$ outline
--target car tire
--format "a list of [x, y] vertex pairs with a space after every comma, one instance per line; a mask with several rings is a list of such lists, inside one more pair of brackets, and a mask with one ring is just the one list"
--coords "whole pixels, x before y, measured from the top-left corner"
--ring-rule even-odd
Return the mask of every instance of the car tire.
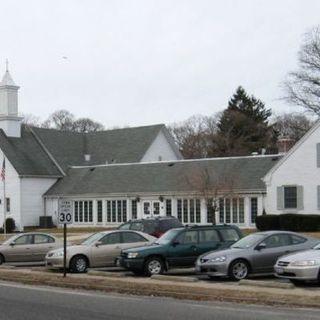
[[164, 270], [164, 263], [162, 258], [158, 257], [151, 257], [147, 259], [144, 265], [144, 274], [148, 276], [162, 274]]
[[228, 274], [231, 279], [235, 281], [239, 281], [248, 277], [250, 270], [250, 268], [248, 262], [242, 259], [237, 259], [230, 264]]
[[4, 257], [1, 253], [0, 255], [0, 265], [4, 263], [5, 262]]
[[77, 255], [71, 259], [70, 266], [70, 271], [74, 273], [84, 273], [86, 272], [88, 267], [88, 263], [87, 258], [81, 255]]

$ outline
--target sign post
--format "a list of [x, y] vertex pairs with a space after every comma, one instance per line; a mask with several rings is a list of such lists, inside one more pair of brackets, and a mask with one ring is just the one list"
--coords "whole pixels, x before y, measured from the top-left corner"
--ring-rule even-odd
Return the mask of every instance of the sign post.
[[63, 277], [66, 277], [66, 263], [67, 243], [67, 224], [72, 224], [73, 219], [72, 212], [72, 202], [68, 200], [61, 200], [59, 204], [59, 223], [64, 225], [64, 251], [63, 249], [64, 255], [64, 260], [63, 264], [64, 266], [64, 270]]

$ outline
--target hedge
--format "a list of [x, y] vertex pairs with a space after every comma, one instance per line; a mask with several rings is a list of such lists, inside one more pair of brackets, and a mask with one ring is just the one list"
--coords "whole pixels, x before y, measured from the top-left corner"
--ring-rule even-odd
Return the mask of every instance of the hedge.
[[261, 231], [272, 230], [281, 230], [303, 232], [312, 232], [320, 230], [320, 215], [304, 214], [293, 214], [287, 213], [289, 214], [271, 215], [261, 215], [256, 218], [256, 225], [257, 229]]

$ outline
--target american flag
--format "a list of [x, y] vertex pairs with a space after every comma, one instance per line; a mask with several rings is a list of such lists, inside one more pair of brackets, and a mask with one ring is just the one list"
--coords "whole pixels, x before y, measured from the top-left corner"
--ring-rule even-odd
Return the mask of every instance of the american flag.
[[3, 159], [3, 161], [1, 173], [1, 180], [4, 181], [5, 179], [5, 159]]

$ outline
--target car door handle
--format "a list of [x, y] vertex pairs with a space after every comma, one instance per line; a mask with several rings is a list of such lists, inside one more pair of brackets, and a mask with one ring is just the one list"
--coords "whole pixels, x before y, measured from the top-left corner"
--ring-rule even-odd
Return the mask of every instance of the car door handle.
[[193, 245], [194, 246], [192, 246], [189, 248], [195, 251], [197, 248], [197, 247]]

